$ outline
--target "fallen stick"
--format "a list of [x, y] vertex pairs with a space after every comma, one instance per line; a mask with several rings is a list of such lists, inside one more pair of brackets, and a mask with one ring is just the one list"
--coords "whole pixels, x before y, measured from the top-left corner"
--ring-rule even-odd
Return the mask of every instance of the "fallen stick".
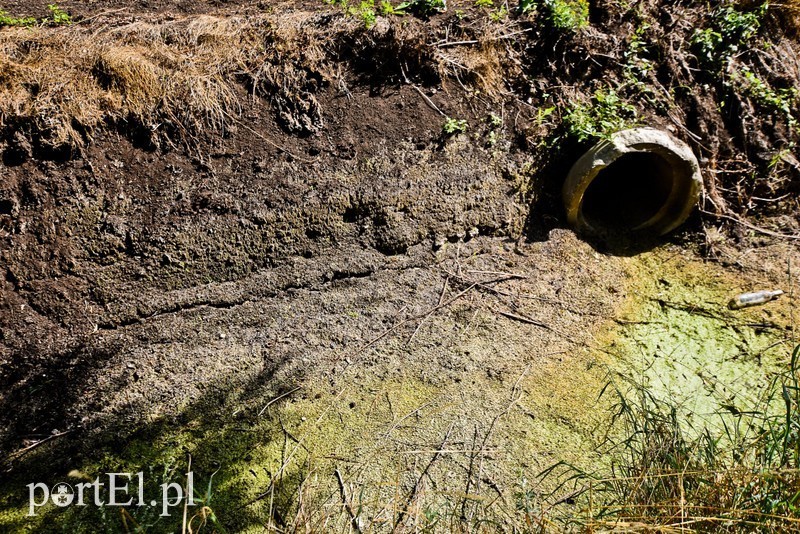
[[10, 464], [41, 445], [59, 437], [63, 436], [72, 432], [72, 430], [68, 430], [66, 431], [51, 435], [45, 438], [23, 448], [9, 455], [7, 459], [7, 464], [11, 465]]
[[532, 319], [528, 317], [500, 310], [494, 310], [499, 314], [511, 319], [519, 321], [525, 323], [541, 327], [552, 331], [552, 328], [548, 325], [542, 322]]
[[341, 496], [345, 509], [350, 517], [353, 530], [357, 533], [360, 534], [362, 531], [360, 524], [357, 517], [352, 508], [352, 505], [348, 496], [345, 484], [342, 476], [338, 468], [335, 471], [335, 475], [338, 483]]

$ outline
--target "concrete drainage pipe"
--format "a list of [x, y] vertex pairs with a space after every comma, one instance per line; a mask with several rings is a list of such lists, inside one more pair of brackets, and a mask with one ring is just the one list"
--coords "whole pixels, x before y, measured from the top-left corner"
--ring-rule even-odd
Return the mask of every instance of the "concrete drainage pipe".
[[663, 131], [652, 128], [635, 128], [616, 132], [610, 139], [599, 142], [574, 164], [563, 186], [563, 198], [569, 223], [579, 231], [592, 234], [623, 233], [646, 231], [661, 235], [668, 233], [686, 220], [697, 202], [702, 188], [702, 180], [698, 163], [690, 147]]

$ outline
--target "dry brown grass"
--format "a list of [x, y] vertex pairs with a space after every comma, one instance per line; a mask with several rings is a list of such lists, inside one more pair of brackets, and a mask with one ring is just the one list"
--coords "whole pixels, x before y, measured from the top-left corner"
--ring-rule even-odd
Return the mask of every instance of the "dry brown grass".
[[7, 126], [26, 125], [34, 136], [40, 136], [56, 146], [65, 144], [82, 147], [98, 126], [110, 123], [126, 124], [134, 122], [152, 132], [155, 139], [162, 130], [173, 128], [186, 135], [194, 135], [202, 125], [219, 129], [224, 123], [226, 115], [236, 111], [237, 101], [232, 83], [242, 68], [245, 51], [255, 46], [255, 39], [267, 37], [257, 33], [252, 25], [239, 21], [203, 17], [192, 21], [156, 25], [137, 23], [102, 32], [92, 32], [85, 28], [45, 29], [8, 29], [0, 32], [0, 125]]
[[[315, 96], [321, 87], [337, 83], [342, 75], [352, 74], [399, 80], [407, 76], [451, 78], [491, 96], [501, 93], [512, 66], [506, 61], [509, 41], [486, 34], [477, 46], [438, 48], [428, 46], [429, 30], [421, 21], [381, 19], [375, 27], [366, 30], [362, 22], [340, 14], [332, 16], [317, 12], [291, 11], [246, 16], [195, 16], [167, 22], [145, 21], [127, 23], [111, 18], [62, 27], [0, 28], [0, 128], [5, 129], [4, 138], [18, 130], [44, 147], [82, 150], [102, 126], [134, 133], [138, 140], [152, 146], [177, 142], [191, 145], [206, 133], [223, 131], [253, 96], [264, 97], [274, 107], [280, 123], [292, 133], [314, 133], [322, 123], [322, 107]], [[509, 33], [515, 28], [494, 26], [492, 32]]]
[[176, 139], [186, 142], [208, 130], [218, 131], [240, 112], [243, 88], [250, 87], [268, 98], [282, 93], [284, 99], [291, 100], [295, 89], [302, 86], [307, 73], [323, 55], [318, 47], [303, 45], [305, 19], [283, 20], [280, 30], [274, 30], [268, 15], [243, 18], [202, 16], [165, 23], [138, 22], [109, 28], [76, 25], [62, 28], [4, 29], [0, 32], [0, 127], [18, 129], [53, 146], [84, 147], [98, 127], [110, 125], [135, 128], [148, 133], [153, 143]]

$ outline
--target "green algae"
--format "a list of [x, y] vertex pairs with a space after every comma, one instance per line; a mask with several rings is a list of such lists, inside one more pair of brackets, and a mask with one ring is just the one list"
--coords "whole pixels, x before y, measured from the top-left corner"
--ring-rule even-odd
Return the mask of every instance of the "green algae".
[[606, 332], [604, 350], [613, 356], [612, 367], [631, 383], [644, 387], [656, 396], [680, 408], [692, 426], [721, 429], [721, 413], [737, 413], [763, 408], [770, 384], [776, 375], [787, 368], [792, 345], [789, 338], [791, 327], [788, 300], [770, 303], [765, 307], [731, 312], [726, 303], [741, 289], [736, 274], [684, 255], [673, 256], [670, 261], [664, 261], [664, 253], [649, 253], [630, 261], [626, 268], [631, 283], [628, 302], [617, 319], [618, 326]]
[[[581, 457], [582, 441], [572, 424], [566, 425], [530, 414], [542, 400], [536, 397], [536, 378], [521, 379], [516, 385], [473, 376], [467, 383], [435, 386], [409, 376], [386, 381], [374, 377], [341, 381], [350, 385], [340, 390], [316, 385], [269, 405], [261, 417], [240, 421], [207, 421], [199, 414], [179, 428], [162, 423], [126, 441], [123, 447], [107, 449], [100, 458], [74, 466], [87, 481], [108, 472], [145, 472], [146, 494], [151, 496], [164, 481], [181, 481], [191, 453], [196, 487], [204, 488], [215, 470], [210, 506], [223, 523], [235, 531], [261, 531], [264, 524], [280, 525], [302, 511], [300, 504], [319, 521], [341, 521], [341, 505], [335, 473], [339, 471], [350, 486], [360, 488], [355, 498], [366, 519], [377, 524], [390, 520], [405, 499], [409, 486], [440, 448], [449, 451], [429, 472], [441, 485], [425, 494], [425, 507], [442, 513], [465, 488], [464, 474], [453, 475], [453, 470], [477, 458], [486, 463], [486, 473], [501, 484], [516, 484], [519, 472], [533, 476], [568, 449], [573, 457]], [[124, 529], [119, 509], [90, 507], [59, 509], [45, 507], [35, 519], [25, 517], [19, 500], [16, 506], [0, 514], [0, 525], [12, 528], [24, 526], [37, 531], [59, 530], [82, 531]], [[179, 528], [180, 514], [161, 520], [148, 507], [129, 510], [128, 524], [150, 525], [156, 531]], [[486, 505], [496, 496], [491, 488], [471, 488], [468, 500]], [[559, 401], [555, 398], [551, 409], [558, 410]]]
[[[624, 267], [628, 284], [619, 288], [621, 305], [614, 317], [599, 323], [593, 344], [505, 379], [491, 379], [483, 370], [464, 372], [458, 382], [430, 380], [410, 369], [388, 377], [366, 374], [354, 367], [334, 378], [306, 383], [300, 389], [251, 398], [241, 392], [187, 406], [177, 421], [157, 421], [117, 443], [98, 443], [98, 453], [82, 454], [55, 478], [62, 479], [71, 468], [89, 479], [110, 472], [145, 472], [149, 496], [165, 481], [182, 481], [191, 454], [196, 489], [208, 502], [207, 487], [211, 483], [209, 507], [231, 531], [263, 531], [263, 525], [286, 525], [303, 514], [306, 524], [323, 524], [334, 530], [348, 529], [336, 473], [349, 489], [348, 497], [366, 522], [387, 530], [424, 473], [429, 480], [422, 494], [414, 496], [418, 513], [437, 518], [460, 515], [463, 507], [482, 507], [486, 513], [511, 513], [528, 503], [515, 500], [548, 490], [536, 475], [560, 461], [587, 470], [601, 470], [610, 459], [598, 452], [608, 421], [610, 400], [597, 397], [610, 376], [621, 376], [681, 405], [688, 422], [716, 423], [719, 410], [746, 410], [758, 403], [772, 375], [787, 363], [788, 303], [779, 301], [758, 309], [730, 312], [724, 305], [739, 288], [734, 274], [688, 256], [659, 250], [613, 263]], [[150, 531], [179, 530], [180, 514], [161, 520], [149, 508], [128, 510], [125, 523], [119, 509], [97, 508], [44, 509], [36, 518], [24, 517], [28, 507], [19, 489], [34, 479], [56, 483], [45, 469], [2, 483], [3, 503], [0, 526], [14, 531], [120, 531], [127, 525], [154, 525]], [[464, 342], [465, 350], [490, 349], [492, 332], [487, 330]], [[487, 483], [470, 485], [467, 468], [477, 462]], [[42, 467], [53, 461], [46, 450], [37, 458]], [[495, 488], [502, 488], [502, 505]]]

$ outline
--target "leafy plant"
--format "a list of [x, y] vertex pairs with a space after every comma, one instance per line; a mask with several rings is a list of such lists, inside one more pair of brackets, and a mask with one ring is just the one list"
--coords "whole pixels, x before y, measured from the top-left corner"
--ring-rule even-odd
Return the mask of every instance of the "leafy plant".
[[651, 75], [655, 68], [654, 62], [651, 58], [653, 53], [653, 46], [647, 35], [647, 33], [651, 26], [646, 22], [642, 22], [635, 30], [631, 37], [627, 48], [623, 53], [624, 62], [622, 71], [624, 83], [620, 88], [625, 87], [627, 95], [634, 94], [638, 97], [645, 100], [651, 107], [662, 112], [667, 112], [672, 103], [670, 94], [666, 93], [666, 101], [663, 94], [654, 91]]
[[28, 27], [37, 24], [37, 19], [33, 17], [14, 17], [10, 15], [4, 10], [0, 10], [0, 27], [8, 26], [11, 27]]
[[760, 78], [746, 66], [741, 68], [741, 75], [744, 91], [763, 107], [777, 111], [783, 115], [791, 129], [797, 126], [797, 120], [793, 114], [793, 110], [796, 109], [798, 101], [798, 93], [795, 88], [781, 89], [776, 90]]
[[729, 5], [718, 9], [713, 13], [711, 27], [697, 30], [691, 38], [691, 42], [700, 61], [718, 69], [723, 67], [738, 50], [757, 34], [762, 20], [768, 9], [768, 2], [766, 2], [753, 11], [747, 12], [739, 11], [734, 7]]
[[[348, 0], [326, 0], [330, 5], [339, 5], [348, 16], [359, 18], [363, 21], [365, 27], [370, 28], [375, 24], [377, 17], [374, 0], [361, 0], [359, 4], [355, 5], [350, 5]], [[379, 9], [382, 14], [386, 14], [387, 10], [394, 14], [398, 14], [391, 4], [388, 0], [384, 0]]]
[[354, 11], [354, 14], [362, 19], [366, 28], [370, 28], [376, 23], [376, 14], [374, 6], [374, 0], [362, 0], [359, 5]]
[[581, 142], [594, 138], [608, 138], [615, 132], [630, 126], [637, 116], [635, 107], [621, 99], [614, 90], [610, 89], [606, 91], [599, 90], [595, 93], [591, 104], [580, 104], [573, 107], [564, 118], [567, 133]]
[[404, 14], [401, 11], [394, 7], [392, 3], [388, 0], [382, 0], [379, 7], [379, 13], [383, 16], [400, 15]]
[[63, 25], [67, 25], [72, 24], [72, 19], [70, 15], [62, 10], [57, 4], [51, 4], [47, 6], [51, 14], [50, 18], [44, 19], [44, 23], [56, 26]]
[[544, 0], [544, 6], [548, 15], [547, 18], [554, 28], [564, 31], [576, 31], [589, 25], [589, 9], [588, 0]]
[[589, 7], [588, 0], [520, 0], [519, 8], [522, 13], [526, 13], [538, 7], [542, 8], [546, 19], [549, 25], [558, 30], [563, 31], [576, 31], [589, 25]]
[[468, 124], [466, 120], [462, 119], [456, 119], [448, 117], [445, 121], [442, 128], [443, 133], [447, 135], [452, 135], [458, 133], [462, 133], [466, 131]]
[[495, 146], [502, 136], [501, 128], [503, 124], [503, 118], [493, 113], [491, 113], [487, 118], [488, 126], [489, 130], [486, 141], [488, 146]]
[[64, 11], [56, 4], [49, 4], [48, 8], [50, 12], [50, 17], [39, 20], [34, 17], [14, 17], [10, 15], [4, 10], [0, 10], [0, 27], [30, 27], [39, 24], [54, 26], [68, 25], [73, 23], [70, 15]]
[[536, 123], [540, 126], [544, 124], [546, 119], [552, 115], [556, 110], [556, 106], [551, 106], [546, 108], [539, 108], [537, 111], [537, 118]]
[[493, 11], [490, 15], [490, 19], [494, 22], [499, 22], [504, 21], [508, 14], [508, 10], [503, 6]]
[[650, 27], [646, 22], [637, 27], [632, 36], [627, 49], [623, 54], [624, 59], [626, 60], [623, 68], [623, 73], [627, 82], [632, 85], [639, 87], [644, 85], [644, 80], [647, 76], [654, 68], [653, 63], [646, 57], [649, 52], [649, 44], [645, 36]]
[[417, 15], [426, 17], [437, 13], [446, 11], [446, 0], [408, 0], [398, 5], [396, 10], [409, 12]]
[[492, 8], [494, 5], [493, 0], [476, 0], [475, 2], [475, 6], [477, 7], [481, 7]]

